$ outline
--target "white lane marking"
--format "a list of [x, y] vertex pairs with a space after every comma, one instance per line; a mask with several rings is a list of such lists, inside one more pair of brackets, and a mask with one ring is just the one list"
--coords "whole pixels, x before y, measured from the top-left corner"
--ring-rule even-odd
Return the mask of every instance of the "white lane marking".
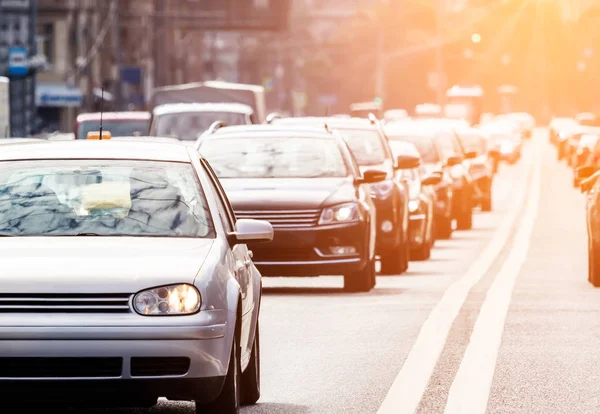
[[496, 258], [500, 254], [510, 235], [527, 195], [528, 182], [533, 166], [530, 155], [520, 161], [528, 166], [525, 180], [521, 181], [521, 185], [518, 195], [517, 202], [512, 204], [509, 211], [483, 252], [474, 262], [467, 272], [447, 289], [440, 300], [432, 310], [422, 327], [412, 348], [381, 406], [378, 411], [379, 414], [411, 414], [416, 411], [445, 344], [452, 325], [464, 303], [471, 288], [485, 275]]
[[541, 186], [541, 151], [536, 151], [535, 167], [530, 196], [521, 222], [508, 256], [489, 289], [482, 305], [471, 335], [470, 340], [449, 392], [445, 414], [482, 414], [486, 412], [498, 355], [507, 315], [517, 277], [527, 257], [535, 222], [538, 214]]

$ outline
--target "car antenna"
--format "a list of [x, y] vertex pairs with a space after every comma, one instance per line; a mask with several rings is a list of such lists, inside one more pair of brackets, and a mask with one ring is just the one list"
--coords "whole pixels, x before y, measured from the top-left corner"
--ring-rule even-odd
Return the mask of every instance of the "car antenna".
[[104, 90], [104, 85], [102, 85], [101, 88], [101, 92], [100, 111], [100, 117], [99, 136], [99, 140], [102, 140], [103, 114], [103, 106], [104, 96], [103, 98]]

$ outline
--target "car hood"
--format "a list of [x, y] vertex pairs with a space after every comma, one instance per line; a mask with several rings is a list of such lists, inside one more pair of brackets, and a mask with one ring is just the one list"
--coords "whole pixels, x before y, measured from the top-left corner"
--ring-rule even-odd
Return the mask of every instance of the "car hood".
[[210, 250], [215, 239], [120, 237], [8, 237], [0, 239], [0, 284], [4, 293], [134, 293], [144, 289], [162, 285], [193, 282]]
[[277, 178], [255, 179], [220, 179], [234, 210], [247, 210], [260, 209], [264, 210], [287, 209], [314, 209], [329, 205], [352, 201], [356, 199], [356, 191], [351, 178]]

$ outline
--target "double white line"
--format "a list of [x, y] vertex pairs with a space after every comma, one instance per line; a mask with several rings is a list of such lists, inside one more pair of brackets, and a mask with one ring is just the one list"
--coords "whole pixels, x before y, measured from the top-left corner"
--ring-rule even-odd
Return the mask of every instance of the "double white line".
[[445, 414], [463, 413], [468, 414], [485, 413], [494, 374], [498, 352], [515, 281], [528, 252], [530, 239], [538, 209], [541, 183], [541, 140], [538, 135], [533, 141], [534, 162], [529, 165], [528, 172], [519, 193], [517, 200], [488, 245], [466, 274], [448, 288], [423, 325], [414, 345], [379, 410], [379, 414], [413, 414], [417, 409], [444, 347], [452, 326], [473, 286], [483, 278], [505, 246], [526, 200], [525, 210], [510, 252], [489, 290], [476, 322], [468, 345], [448, 397]]

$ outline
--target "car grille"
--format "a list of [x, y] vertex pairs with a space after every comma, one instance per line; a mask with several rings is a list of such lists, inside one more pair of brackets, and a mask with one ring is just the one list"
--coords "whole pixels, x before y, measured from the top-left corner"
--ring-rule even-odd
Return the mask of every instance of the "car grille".
[[186, 357], [131, 357], [131, 375], [135, 377], [152, 376], [168, 376], [183, 375], [188, 372], [190, 365], [190, 359]]
[[256, 219], [269, 221], [273, 227], [278, 228], [291, 227], [295, 228], [310, 227], [316, 226], [320, 215], [321, 210], [317, 209], [312, 210], [257, 210], [253, 211], [247, 210], [236, 210], [236, 217], [242, 219]]
[[256, 246], [252, 248], [254, 262], [259, 262], [264, 261], [268, 262], [291, 261], [307, 261], [319, 259], [313, 248], [269, 248], [268, 244], [263, 247], [261, 246]]
[[99, 358], [83, 357], [79, 358], [75, 357], [59, 357], [55, 358], [33, 357], [0, 357], [0, 377], [7, 378], [82, 378], [120, 377], [122, 373], [123, 359], [119, 357], [105, 357]]
[[129, 299], [131, 294], [4, 294], [0, 293], [0, 313], [126, 313], [130, 312]]

